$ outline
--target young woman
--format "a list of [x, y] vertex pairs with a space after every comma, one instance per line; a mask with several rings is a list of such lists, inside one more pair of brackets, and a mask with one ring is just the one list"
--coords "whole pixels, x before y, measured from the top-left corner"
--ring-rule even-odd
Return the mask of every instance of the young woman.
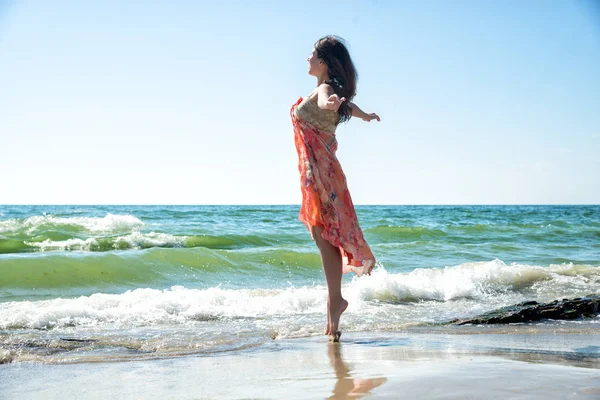
[[298, 99], [290, 111], [294, 128], [295, 143], [298, 154], [302, 196], [302, 202], [299, 218], [307, 227], [320, 252], [328, 289], [327, 326], [324, 333], [337, 342], [341, 334], [338, 328], [340, 317], [349, 304], [341, 295], [341, 274], [352, 271], [359, 275], [370, 274], [375, 263], [375, 259], [361, 231], [347, 185], [345, 176], [335, 154], [337, 147], [335, 131], [338, 124], [347, 121], [353, 116], [369, 122], [374, 119], [381, 121], [376, 113], [367, 114], [351, 101], [356, 93], [357, 73], [348, 51], [341, 38], [334, 36], [326, 36], [317, 41], [308, 60], [308, 73], [317, 78], [317, 88], [307, 97]]

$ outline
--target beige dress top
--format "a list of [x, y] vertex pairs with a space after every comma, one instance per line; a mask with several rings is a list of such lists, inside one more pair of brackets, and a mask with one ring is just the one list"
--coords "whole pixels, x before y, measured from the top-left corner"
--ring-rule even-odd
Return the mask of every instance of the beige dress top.
[[335, 133], [339, 116], [337, 112], [338, 111], [321, 109], [318, 105], [317, 100], [317, 95], [309, 95], [301, 101], [295, 109], [295, 116], [302, 121], [306, 122], [319, 129], [331, 133]]

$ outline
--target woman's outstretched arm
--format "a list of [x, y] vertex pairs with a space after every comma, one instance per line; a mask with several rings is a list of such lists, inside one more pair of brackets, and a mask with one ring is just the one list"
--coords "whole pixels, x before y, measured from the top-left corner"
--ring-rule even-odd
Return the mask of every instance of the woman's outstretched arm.
[[351, 108], [353, 117], [357, 117], [362, 119], [365, 121], [369, 122], [374, 119], [375, 119], [380, 122], [380, 117], [375, 113], [366, 113], [362, 110], [355, 104], [351, 102], [349, 102], [349, 107]]

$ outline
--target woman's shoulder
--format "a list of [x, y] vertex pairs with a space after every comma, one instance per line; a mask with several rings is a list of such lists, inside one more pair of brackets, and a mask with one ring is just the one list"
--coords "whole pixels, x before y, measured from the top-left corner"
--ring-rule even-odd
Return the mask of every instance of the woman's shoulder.
[[318, 86], [316, 90], [317, 94], [319, 94], [328, 97], [335, 93], [334, 88], [328, 83], [323, 83]]
[[334, 91], [332, 87], [327, 83], [322, 83], [313, 90], [307, 97], [309, 99], [313, 100], [318, 100], [319, 94], [320, 94], [327, 97], [328, 98]]

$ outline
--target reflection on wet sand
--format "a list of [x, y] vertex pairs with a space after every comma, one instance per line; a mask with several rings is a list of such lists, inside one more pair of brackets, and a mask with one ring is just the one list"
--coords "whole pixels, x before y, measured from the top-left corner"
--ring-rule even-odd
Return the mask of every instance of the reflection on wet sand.
[[350, 374], [350, 367], [343, 360], [341, 354], [341, 343], [330, 343], [328, 353], [332, 367], [333, 367], [337, 378], [333, 393], [328, 399], [347, 399], [349, 398], [356, 399], [368, 394], [373, 389], [385, 383], [388, 379], [384, 377], [365, 379], [354, 379]]

